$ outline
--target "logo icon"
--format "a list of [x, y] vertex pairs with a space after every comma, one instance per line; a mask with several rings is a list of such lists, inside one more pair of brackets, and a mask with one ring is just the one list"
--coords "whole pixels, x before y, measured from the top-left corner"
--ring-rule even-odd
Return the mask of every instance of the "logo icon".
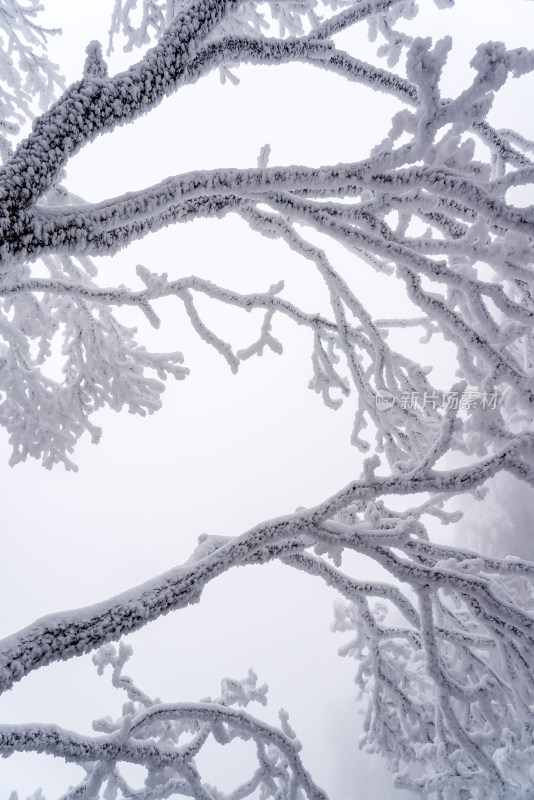
[[391, 408], [395, 404], [395, 399], [392, 393], [386, 390], [379, 389], [376, 393], [375, 402], [376, 400], [376, 406], [379, 411], [385, 411]]

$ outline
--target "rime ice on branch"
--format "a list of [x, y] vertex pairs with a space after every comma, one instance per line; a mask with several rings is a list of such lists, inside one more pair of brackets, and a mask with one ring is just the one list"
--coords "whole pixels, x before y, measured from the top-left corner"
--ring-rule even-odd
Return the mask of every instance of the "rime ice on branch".
[[[149, 354], [113, 312], [117, 306], [136, 306], [154, 327], [159, 325], [158, 300], [170, 296], [183, 304], [194, 331], [226, 360], [233, 371], [266, 349], [282, 352], [275, 325], [280, 314], [309, 331], [313, 388], [332, 409], [355, 399], [353, 444], [363, 452], [373, 450], [360, 477], [318, 506], [261, 524], [236, 538], [207, 537], [184, 566], [96, 606], [44, 618], [0, 643], [0, 684], [4, 690], [35, 668], [101, 647], [99, 664], [112, 663], [116, 684], [129, 693], [124, 719], [98, 723], [105, 738], [82, 737], [50, 726], [1, 727], [2, 754], [22, 749], [52, 753], [84, 765], [87, 780], [65, 797], [98, 796], [101, 787], [148, 800], [175, 792], [209, 800], [223, 796], [201, 781], [193, 757], [211, 734], [221, 745], [237, 736], [255, 740], [259, 770], [230, 796], [243, 798], [261, 786], [265, 796], [323, 797], [301, 762], [295, 737], [283, 714], [279, 731], [230, 706], [257, 691], [251, 677], [214, 701], [163, 706], [149, 699], [122, 675], [125, 649], [116, 654], [106, 643], [200, 597], [205, 584], [232, 567], [276, 559], [324, 580], [346, 599], [336, 609], [336, 629], [353, 633], [341, 652], [358, 660], [356, 681], [367, 708], [363, 747], [385, 756], [398, 784], [435, 800], [532, 797], [534, 619], [533, 564], [517, 560], [499, 560], [431, 542], [424, 523], [430, 515], [446, 525], [458, 520], [443, 504], [463, 491], [483, 495], [485, 482], [502, 470], [534, 484], [533, 207], [516, 207], [507, 195], [513, 187], [531, 187], [534, 181], [533, 143], [516, 131], [494, 128], [487, 120], [495, 95], [508, 79], [534, 71], [534, 51], [491, 42], [479, 46], [471, 62], [475, 76], [456, 98], [443, 97], [439, 83], [453, 41], [410, 37], [406, 23], [418, 9], [408, 0], [266, 2], [149, 0], [134, 21], [131, 1], [116, 0], [109, 39], [124, 36], [127, 50], [158, 41], [127, 72], [110, 76], [99, 43], [89, 44], [84, 75], [39, 119], [11, 156], [6, 144], [0, 180], [0, 337], [0, 421], [10, 433], [14, 463], [31, 455], [49, 466], [60, 461], [73, 468], [69, 455], [84, 431], [99, 439], [90, 415], [104, 405], [143, 414], [158, 409], [165, 377], [186, 377], [180, 353]], [[404, 105], [393, 117], [389, 134], [364, 161], [331, 165], [273, 166], [268, 144], [250, 169], [222, 168], [171, 176], [155, 186], [91, 204], [72, 196], [60, 183], [69, 158], [96, 137], [147, 113], [169, 94], [215, 70], [234, 82], [239, 65], [284, 64], [297, 61], [390, 95]], [[154, 274], [148, 266], [137, 267], [142, 290], [101, 285], [90, 257], [115, 252], [151, 232], [176, 223], [235, 213], [260, 235], [280, 240], [319, 273], [328, 291], [328, 308], [316, 314], [285, 294], [284, 282], [245, 295], [197, 276]], [[414, 304], [412, 318], [375, 318], [359, 299], [356, 288], [305, 231], [324, 233], [347, 249], [360, 269], [381, 271]], [[430, 371], [393, 348], [394, 330], [419, 326], [425, 343], [438, 334], [456, 349], [459, 382], [446, 388], [433, 385]], [[264, 317], [257, 339], [239, 351], [205, 323], [197, 301], [201, 295], [241, 311], [260, 310]], [[338, 46], [336, 34], [366, 23], [386, 65], [364, 63]], [[344, 552], [364, 553], [390, 574], [391, 583], [367, 581], [343, 572]], [[139, 793], [127, 786], [116, 765], [122, 759], [148, 766], [150, 779]], [[60, 383], [45, 376], [53, 338], [62, 327], [65, 379]], [[6, 131], [25, 100], [14, 77], [13, 99], [0, 105]], [[445, 472], [436, 467], [444, 455], [460, 454], [466, 466]], [[386, 498], [416, 495], [413, 508], [399, 513]], [[463, 394], [502, 401], [463, 407], [457, 398]], [[385, 413], [378, 406], [382, 395], [398, 399]], [[397, 402], [399, 398], [425, 397], [425, 403]]]

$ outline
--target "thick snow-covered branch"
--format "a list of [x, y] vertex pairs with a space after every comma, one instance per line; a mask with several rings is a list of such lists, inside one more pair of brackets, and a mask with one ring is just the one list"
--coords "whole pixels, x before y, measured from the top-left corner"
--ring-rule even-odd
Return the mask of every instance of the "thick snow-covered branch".
[[[5, 264], [14, 257], [15, 263], [23, 259], [33, 260], [44, 252], [55, 251], [94, 255], [117, 250], [132, 241], [186, 216], [190, 218], [216, 215], [218, 202], [231, 208], [238, 198], [254, 198], [261, 203], [272, 190], [283, 189], [295, 192], [325, 190], [339, 194], [342, 190], [351, 191], [356, 184], [361, 191], [374, 190], [384, 195], [423, 188], [432, 197], [456, 199], [461, 196], [464, 213], [477, 212], [493, 227], [527, 234], [532, 232], [534, 221], [534, 207], [519, 209], [495, 197], [474, 181], [446, 168], [418, 167], [383, 170], [378, 167], [397, 166], [405, 161], [408, 154], [404, 149], [352, 164], [341, 164], [313, 169], [302, 167], [239, 170], [235, 169], [196, 172], [168, 179], [147, 189], [94, 205], [86, 204], [77, 208], [38, 208], [32, 213], [23, 210], [15, 222], [15, 232], [20, 228], [20, 237], [6, 237], [6, 244], [1, 254]], [[173, 214], [158, 222], [158, 217], [163, 211]], [[106, 238], [105, 234], [115, 232], [116, 240]], [[318, 205], [318, 213], [324, 210]]]
[[[398, 432], [409, 418], [425, 441], [434, 436], [440, 415], [398, 409], [382, 417], [376, 412], [375, 390], [416, 393], [435, 391], [421, 371], [385, 345], [385, 333], [369, 318], [357, 334], [349, 318], [355, 314], [361, 324], [363, 311], [349, 285], [341, 289], [336, 271], [294, 230], [294, 223], [310, 225], [339, 241], [374, 268], [389, 272], [393, 263], [410, 299], [425, 315], [422, 324], [427, 333], [439, 331], [456, 345], [465, 377], [487, 394], [505, 386], [528, 405], [532, 394], [529, 363], [521, 365], [517, 347], [527, 338], [534, 309], [525, 300], [531, 254], [529, 239], [534, 220], [533, 208], [516, 208], [503, 197], [511, 179], [500, 171], [496, 181], [509, 181], [498, 192], [491, 166], [475, 160], [473, 140], [460, 141], [462, 131], [479, 133], [502, 163], [511, 162], [510, 148], [530, 150], [528, 141], [504, 131], [481, 130], [481, 108], [488, 112], [491, 92], [500, 88], [509, 74], [520, 75], [534, 68], [533, 53], [492, 44], [480, 49], [472, 63], [477, 75], [470, 86], [454, 100], [441, 100], [438, 82], [450, 42], [431, 49], [426, 41], [400, 37], [408, 49], [408, 80], [392, 72], [359, 64], [337, 49], [329, 37], [364, 18], [377, 18], [381, 32], [392, 47], [392, 24], [404, 11], [402, 3], [366, 3], [349, 6], [328, 20], [313, 18], [307, 33], [297, 19], [305, 7], [292, 9], [294, 35], [275, 39], [259, 34], [264, 24], [248, 25], [254, 16], [253, 4], [231, 3], [216, 6], [192, 2], [186, 9], [146, 7], [143, 40], [150, 25], [162, 35], [158, 44], [127, 72], [109, 79], [97, 46], [89, 47], [86, 76], [37, 122], [32, 133], [3, 170], [7, 213], [2, 252], [6, 270], [5, 297], [20, 293], [21, 298], [7, 301], [20, 305], [32, 286], [65, 287], [65, 296], [90, 299], [92, 309], [113, 302], [137, 305], [154, 325], [158, 319], [150, 298], [135, 292], [101, 290], [88, 280], [66, 281], [56, 274], [50, 284], [23, 280], [12, 265], [58, 254], [74, 257], [111, 253], [146, 234], [178, 222], [238, 213], [263, 234], [281, 237], [306, 258], [311, 257], [329, 287], [333, 324], [327, 337], [314, 327], [313, 386], [333, 408], [351, 389], [334, 362], [343, 355], [360, 398], [352, 441], [365, 450], [370, 446], [359, 434], [370, 417], [392, 465], [413, 457], [414, 436]], [[163, 96], [224, 62], [285, 63], [294, 59], [334, 69], [340, 74], [392, 92], [409, 107], [395, 115], [390, 135], [368, 160], [329, 167], [262, 167], [247, 170], [223, 169], [185, 174], [140, 191], [95, 204], [58, 205], [59, 193], [51, 205], [47, 193], [69, 156], [95, 136], [150, 109]], [[220, 352], [235, 372], [241, 358], [205, 324], [185, 286], [180, 294], [195, 331]], [[89, 397], [71, 425], [70, 448], [85, 429], [91, 430], [88, 415], [100, 404]], [[298, 321], [311, 318], [298, 304], [277, 296], [278, 307]], [[502, 282], [478, 278], [473, 264], [482, 261], [492, 268]], [[431, 227], [424, 235], [405, 236], [410, 222], [418, 217]], [[129, 7], [116, 7], [114, 27], [129, 29]], [[20, 447], [15, 436], [16, 459], [45, 452], [44, 446]], [[263, 339], [279, 351], [270, 334], [260, 334], [260, 345], [242, 349], [241, 357], [261, 351]], [[426, 290], [420, 277], [445, 285], [447, 296]], [[515, 323], [502, 330], [489, 302]], [[49, 464], [61, 459], [61, 444], [56, 442], [44, 460]], [[370, 384], [365, 361], [360, 365], [358, 350], [366, 352], [376, 381]], [[529, 180], [526, 153], [518, 171], [522, 182]], [[386, 218], [392, 210], [400, 216], [396, 231]], [[269, 220], [257, 205], [269, 205], [276, 213]], [[393, 147], [403, 132], [412, 137], [410, 143]], [[345, 198], [344, 204], [320, 199], [326, 194]], [[451, 120], [454, 128], [438, 139], [438, 131]], [[178, 282], [167, 281], [167, 291], [178, 294]], [[458, 270], [459, 258], [469, 261], [471, 270]], [[451, 442], [464, 450], [457, 428]], [[499, 423], [504, 439], [508, 434], [501, 416]], [[17, 411], [7, 414], [13, 428]], [[249, 307], [263, 307], [258, 296]]]
[[[525, 478], [534, 484], [534, 469], [523, 461], [520, 455], [526, 440], [517, 438], [498, 453], [472, 466], [443, 473], [431, 469], [389, 477], [378, 477], [373, 474], [356, 481], [315, 507], [257, 525], [248, 532], [227, 541], [217, 542], [215, 549], [201, 547], [197, 555], [187, 563], [120, 595], [88, 608], [46, 616], [21, 631], [6, 638], [0, 644], [0, 688], [3, 692], [34, 669], [58, 660], [64, 660], [86, 652], [139, 628], [163, 614], [199, 601], [203, 589], [208, 582], [235, 566], [263, 562], [293, 553], [306, 545], [306, 536], [319, 536], [313, 530], [358, 501], [367, 503], [384, 495], [409, 495], [426, 492], [450, 495], [472, 491], [503, 469], [514, 469], [525, 472]], [[417, 586], [430, 579], [428, 567], [405, 564], [391, 553], [385, 555], [374, 544], [369, 546], [374, 558], [401, 580], [411, 579]], [[461, 589], [465, 580], [434, 571], [431, 578], [441, 585]], [[348, 544], [334, 532], [330, 542], [344, 547]]]

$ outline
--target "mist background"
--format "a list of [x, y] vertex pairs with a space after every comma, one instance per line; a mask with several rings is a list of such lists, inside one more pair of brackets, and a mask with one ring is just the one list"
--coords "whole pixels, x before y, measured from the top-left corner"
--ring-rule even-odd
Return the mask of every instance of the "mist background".
[[[178, 301], [170, 299], [156, 305], [162, 321], [161, 331], [150, 330], [139, 312], [119, 310], [118, 317], [140, 326], [142, 343], [160, 351], [181, 349], [192, 374], [183, 382], [169, 381], [160, 412], [144, 419], [105, 411], [97, 415], [104, 434], [97, 448], [84, 439], [74, 456], [80, 472], [48, 471], [32, 460], [9, 469], [7, 436], [1, 430], [2, 556], [0, 567], [0, 636], [8, 635], [46, 613], [91, 604], [144, 581], [189, 558], [201, 533], [235, 535], [263, 520], [320, 502], [360, 474], [361, 456], [349, 443], [356, 400], [352, 396], [337, 413], [325, 408], [319, 396], [309, 390], [311, 342], [309, 333], [275, 316], [273, 332], [284, 345], [284, 355], [250, 359], [234, 377], [223, 360], [196, 337]], [[125, 638], [135, 649], [126, 670], [145, 692], [168, 702], [216, 696], [223, 676], [243, 678], [251, 666], [270, 687], [269, 707], [249, 710], [273, 724], [282, 706], [303, 745], [303, 761], [331, 798], [412, 797], [393, 790], [383, 761], [357, 751], [361, 723], [353, 680], [357, 664], [336, 654], [345, 637], [329, 632], [335, 593], [316, 580], [280, 564], [233, 569], [205, 588], [200, 604], [172, 613]], [[103, 200], [193, 168], [253, 167], [263, 144], [270, 143], [272, 165], [316, 165], [359, 160], [388, 133], [392, 114], [402, 106], [392, 98], [305, 65], [235, 69], [240, 85], [221, 85], [217, 71], [177, 93], [141, 119], [94, 141], [68, 163], [67, 187], [89, 201]], [[135, 264], [174, 276], [195, 274], [239, 291], [263, 291], [283, 277], [289, 295], [310, 312], [325, 306], [325, 289], [308, 265], [279, 242], [263, 239], [231, 214], [223, 220], [207, 220], [172, 227], [130, 246], [112, 259], [97, 259], [100, 285], [138, 285]], [[123, 699], [87, 656], [35, 671], [0, 698], [1, 722], [52, 722], [88, 734], [93, 718], [118, 715]], [[431, 0], [421, 0], [419, 18], [401, 26], [413, 35], [453, 36], [454, 44], [444, 76], [444, 93], [452, 96], [471, 81], [469, 62], [478, 43], [495, 38], [512, 47], [528, 45], [534, 26], [534, 4], [521, 0], [460, 0], [454, 9], [438, 12]], [[483, 504], [463, 500], [466, 516], [457, 534], [483, 548], [529, 556], [533, 494], [510, 478]], [[106, 48], [112, 1], [96, 0], [87, 4], [46, 0], [46, 21], [63, 29], [63, 37], [51, 40], [49, 51], [70, 82], [81, 78], [87, 42], [98, 38]], [[17, 754], [0, 764], [0, 798], [17, 788], [21, 800], [41, 785], [48, 800], [58, 796], [84, 775], [80, 769], [49, 757]], [[335, 265], [356, 281], [368, 307], [383, 318], [405, 312], [399, 285], [359, 263], [339, 246], [314, 233], [309, 237], [325, 246]], [[534, 139], [531, 75], [509, 82], [498, 95], [489, 120]], [[253, 340], [262, 317], [199, 304], [216, 331], [241, 347]], [[211, 748], [202, 774], [224, 791], [237, 775], [247, 775], [247, 747]], [[430, 363], [445, 385], [455, 373], [454, 353], [444, 345], [423, 350], [409, 331], [398, 346]], [[339, 44], [365, 60], [379, 63], [362, 25], [338, 37]], [[138, 51], [109, 58], [110, 74], [141, 57]]]

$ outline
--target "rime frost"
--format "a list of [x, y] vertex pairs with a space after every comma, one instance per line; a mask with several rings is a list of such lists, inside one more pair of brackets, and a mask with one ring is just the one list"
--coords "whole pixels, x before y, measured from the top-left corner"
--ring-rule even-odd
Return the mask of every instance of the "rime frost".
[[[280, 314], [309, 331], [312, 371], [310, 386], [332, 408], [355, 399], [353, 444], [363, 452], [371, 451], [360, 477], [317, 506], [260, 524], [235, 538], [204, 537], [188, 562], [145, 584], [92, 607], [45, 617], [0, 643], [0, 685], [4, 691], [35, 668], [101, 647], [94, 659], [100, 670], [111, 664], [114, 684], [129, 694], [122, 719], [98, 721], [99, 737], [85, 737], [51, 726], [1, 726], [0, 753], [22, 750], [51, 753], [84, 765], [87, 779], [63, 797], [116, 797], [160, 798], [175, 793], [216, 800], [223, 794], [202, 782], [193, 758], [210, 735], [222, 745], [236, 737], [255, 739], [259, 769], [229, 796], [238, 800], [261, 787], [262, 797], [324, 798], [300, 760], [298, 743], [283, 712], [279, 731], [233, 706], [266, 699], [252, 675], [242, 682], [227, 681], [218, 700], [167, 705], [151, 700], [121, 673], [128, 652], [106, 644], [169, 611], [198, 601], [206, 583], [232, 567], [278, 559], [335, 587], [345, 600], [336, 609], [335, 629], [352, 634], [340, 652], [357, 660], [356, 680], [367, 712], [362, 746], [385, 757], [397, 783], [426, 798], [522, 800], [534, 796], [533, 755], [534, 564], [520, 560], [494, 559], [430, 542], [424, 521], [430, 514], [446, 525], [458, 519], [444, 504], [465, 491], [482, 496], [485, 481], [503, 470], [534, 484], [533, 206], [517, 207], [506, 196], [511, 187], [532, 187], [534, 144], [515, 130], [493, 128], [486, 116], [504, 82], [534, 70], [534, 51], [493, 42], [480, 44], [471, 62], [475, 77], [454, 99], [441, 95], [441, 75], [454, 41], [415, 38], [404, 32], [418, 5], [408, 0], [253, 2], [234, 0], [147, 0], [136, 18], [134, 1], [116, 0], [110, 31], [131, 49], [157, 41], [128, 71], [110, 77], [99, 42], [89, 44], [83, 77], [36, 119], [31, 132], [11, 154], [9, 142], [18, 120], [30, 113], [27, 91], [45, 92], [59, 79], [47, 61], [33, 62], [18, 35], [45, 37], [14, 0], [3, 0], [0, 27], [10, 37], [28, 87], [5, 59], [0, 95], [3, 166], [0, 175], [0, 421], [10, 433], [13, 463], [30, 455], [49, 467], [59, 461], [72, 468], [71, 452], [84, 431], [101, 436], [89, 417], [103, 405], [142, 414], [157, 410], [166, 376], [186, 377], [180, 353], [150, 354], [113, 314], [115, 306], [137, 306], [156, 327], [158, 300], [171, 296], [184, 305], [193, 330], [237, 371], [246, 359], [283, 348], [275, 333]], [[70, 195], [60, 183], [69, 158], [97, 136], [146, 113], [169, 94], [217, 69], [232, 82], [241, 64], [281, 64], [300, 62], [393, 96], [404, 105], [393, 117], [388, 135], [363, 161], [319, 166], [275, 166], [268, 144], [250, 169], [221, 168], [171, 176], [155, 186], [92, 204]], [[99, 286], [90, 256], [113, 253], [148, 233], [176, 223], [236, 213], [259, 235], [279, 239], [320, 274], [330, 299], [326, 313], [311, 313], [287, 297], [283, 281], [248, 295], [195, 276], [172, 277], [138, 266], [143, 289]], [[310, 228], [342, 244], [363, 267], [381, 272], [405, 289], [415, 309], [412, 318], [375, 319], [326, 253], [305, 236]], [[429, 370], [393, 348], [391, 331], [420, 327], [424, 343], [439, 333], [457, 350], [458, 382], [448, 387], [433, 386]], [[238, 310], [260, 310], [264, 316], [256, 339], [239, 351], [206, 324], [196, 302], [201, 294]], [[335, 36], [356, 24], [367, 24], [385, 65], [365, 63], [338, 47]], [[352, 550], [372, 558], [391, 575], [391, 583], [361, 580], [343, 572], [343, 552]], [[49, 380], [44, 370], [56, 334], [63, 336], [64, 381]], [[144, 789], [128, 787], [117, 766], [121, 759], [145, 765], [150, 772]], [[416, 505], [401, 514], [387, 504], [385, 497], [417, 495]], [[444, 454], [461, 454], [467, 466], [446, 471], [436, 468]], [[379, 406], [388, 396], [398, 400], [386, 409]], [[452, 0], [434, 0], [441, 9]]]

